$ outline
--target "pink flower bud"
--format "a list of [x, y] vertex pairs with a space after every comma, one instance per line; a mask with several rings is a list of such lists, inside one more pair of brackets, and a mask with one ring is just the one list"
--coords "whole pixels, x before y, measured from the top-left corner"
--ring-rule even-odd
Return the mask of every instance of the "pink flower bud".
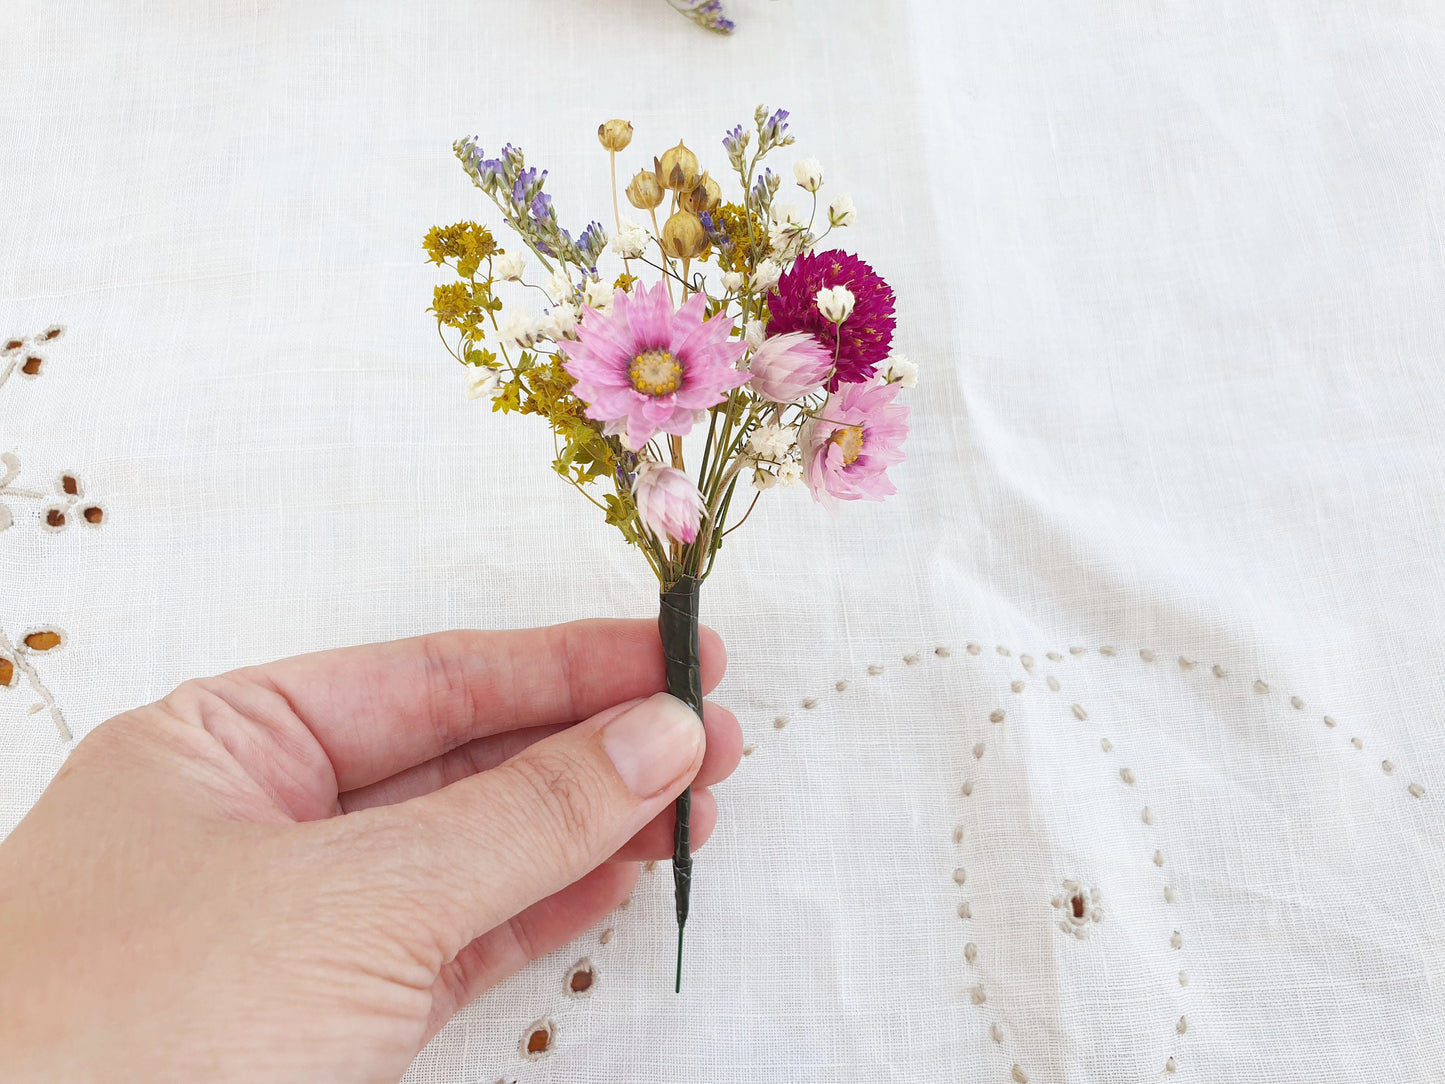
[[791, 403], [807, 393], [818, 389], [833, 369], [833, 357], [814, 335], [804, 332], [791, 332], [766, 339], [753, 355], [750, 364], [752, 389], [759, 395], [774, 402]]
[[682, 471], [645, 460], [639, 463], [632, 490], [639, 517], [645, 527], [660, 540], [668, 538], [684, 543], [692, 543], [696, 537], [704, 508], [701, 494], [689, 476]]

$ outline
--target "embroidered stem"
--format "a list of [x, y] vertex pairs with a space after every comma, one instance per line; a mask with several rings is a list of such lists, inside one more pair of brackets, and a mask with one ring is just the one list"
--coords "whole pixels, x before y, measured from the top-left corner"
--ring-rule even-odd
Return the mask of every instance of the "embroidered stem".
[[34, 666], [28, 660], [23, 652], [17, 650], [4, 631], [0, 628], [0, 649], [27, 677], [34, 691], [41, 699], [42, 703], [31, 710], [32, 714], [40, 708], [48, 708], [52, 719], [56, 726], [61, 740], [67, 743], [73, 740], [73, 736], [57, 704], [53, 695], [43, 682]]

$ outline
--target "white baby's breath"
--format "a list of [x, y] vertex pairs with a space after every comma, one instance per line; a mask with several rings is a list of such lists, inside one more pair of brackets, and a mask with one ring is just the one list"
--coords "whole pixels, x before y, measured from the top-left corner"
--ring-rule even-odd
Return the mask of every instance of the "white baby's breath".
[[790, 488], [796, 486], [802, 482], [803, 475], [801, 463], [794, 461], [788, 461], [779, 465], [777, 469], [777, 480], [779, 485], [784, 488]]
[[623, 218], [617, 234], [610, 240], [609, 247], [613, 253], [625, 259], [637, 258], [643, 255], [649, 240], [649, 235], [643, 227]]
[[766, 424], [760, 426], [750, 435], [748, 443], [750, 450], [762, 460], [775, 461], [781, 460], [797, 442], [797, 429], [776, 424]]
[[561, 270], [552, 272], [543, 287], [545, 292], [552, 301], [557, 302], [568, 300], [572, 297], [574, 288], [570, 278]]
[[828, 211], [830, 224], [835, 227], [845, 227], [853, 225], [856, 219], [856, 208], [851, 197], [845, 194], [836, 195], [828, 206]]
[[495, 277], [505, 280], [520, 281], [525, 267], [525, 260], [523, 254], [519, 252], [513, 252], [504, 254], [495, 258], [492, 263], [492, 272]]
[[503, 322], [499, 336], [505, 346], [515, 346], [525, 349], [533, 346], [542, 333], [541, 321], [532, 313], [520, 308], [513, 308], [507, 315]]
[[583, 302], [602, 313], [610, 311], [613, 301], [614, 289], [610, 284], [597, 280], [589, 279], [583, 289]]
[[570, 304], [561, 304], [554, 307], [544, 314], [540, 322], [541, 333], [547, 338], [557, 340], [568, 338], [577, 326], [577, 313]]

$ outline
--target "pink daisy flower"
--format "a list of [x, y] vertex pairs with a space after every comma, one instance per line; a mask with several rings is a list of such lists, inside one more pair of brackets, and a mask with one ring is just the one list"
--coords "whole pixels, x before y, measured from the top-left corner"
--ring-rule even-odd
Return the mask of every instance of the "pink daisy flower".
[[639, 450], [658, 432], [687, 435], [701, 412], [721, 402], [730, 390], [747, 382], [748, 374], [736, 368], [746, 344], [729, 338], [733, 321], [720, 317], [704, 320], [705, 297], [697, 293], [674, 312], [664, 284], [660, 282], [650, 289], [639, 285], [631, 295], [618, 288], [608, 314], [586, 306], [576, 330], [577, 340], [558, 344], [565, 354], [563, 367], [575, 381], [574, 393], [586, 404], [587, 417], [603, 422], [606, 435], [623, 435], [628, 448]]
[[[770, 336], [799, 331], [813, 334], [837, 360], [837, 369], [828, 383], [828, 391], [836, 391], [840, 384], [865, 382], [873, 377], [879, 364], [888, 356], [895, 325], [893, 289], [864, 261], [838, 249], [800, 256], [778, 282], [768, 301], [771, 318], [767, 329]], [[818, 291], [845, 286], [855, 299], [854, 309], [840, 325], [825, 318], [818, 308]]]
[[901, 446], [908, 433], [908, 408], [893, 402], [899, 391], [897, 384], [843, 384], [800, 434], [805, 481], [817, 501], [835, 510], [837, 500], [881, 500], [897, 491], [886, 475], [886, 469], [905, 460]]

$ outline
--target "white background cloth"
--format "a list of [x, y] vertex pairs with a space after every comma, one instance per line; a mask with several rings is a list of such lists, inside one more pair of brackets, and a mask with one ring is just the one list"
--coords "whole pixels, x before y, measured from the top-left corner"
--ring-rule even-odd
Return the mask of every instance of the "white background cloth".
[[[722, 825], [698, 859], [685, 993], [673, 996], [668, 866], [646, 875], [632, 908], [483, 997], [421, 1054], [408, 1081], [1126, 1081], [1243, 1081], [1433, 1080], [1445, 1062], [1445, 834], [1441, 827], [1445, 357], [1445, 15], [1430, 0], [1154, 2], [731, 0], [735, 37], [706, 35], [655, 0], [379, 3], [160, 0], [69, 4], [8, 0], [0, 16], [0, 336], [64, 325], [39, 375], [0, 387], [0, 450], [18, 455], [31, 490], [72, 469], [108, 513], [100, 529], [40, 530], [41, 501], [8, 499], [17, 522], [0, 536], [0, 630], [62, 627], [67, 644], [33, 663], [77, 735], [191, 676], [312, 649], [458, 626], [505, 627], [656, 610], [648, 570], [549, 470], [546, 429], [469, 401], [425, 311], [438, 276], [418, 244], [428, 226], [488, 213], [449, 151], [458, 135], [520, 143], [545, 168], [565, 225], [608, 218], [607, 163], [592, 134], [611, 115], [635, 122], [629, 171], [681, 137], [722, 172], [721, 133], [762, 101], [792, 109], [797, 156], [816, 155], [861, 212], [844, 242], [886, 274], [899, 293], [899, 344], [922, 368], [900, 497], [830, 518], [798, 491], [768, 493], [705, 587], [704, 615], [730, 642], [732, 667], [717, 697], [736, 709], [754, 751], [720, 793]], [[0, 695], [0, 832], [14, 827], [68, 752], [24, 676]], [[1064, 880], [1098, 891], [1102, 913], [1084, 941], [1058, 928]], [[545, 1015], [557, 1023], [555, 1052], [532, 1064], [517, 1054], [526, 1024]], [[564, 999], [561, 977], [583, 955], [599, 968], [591, 998]]]

